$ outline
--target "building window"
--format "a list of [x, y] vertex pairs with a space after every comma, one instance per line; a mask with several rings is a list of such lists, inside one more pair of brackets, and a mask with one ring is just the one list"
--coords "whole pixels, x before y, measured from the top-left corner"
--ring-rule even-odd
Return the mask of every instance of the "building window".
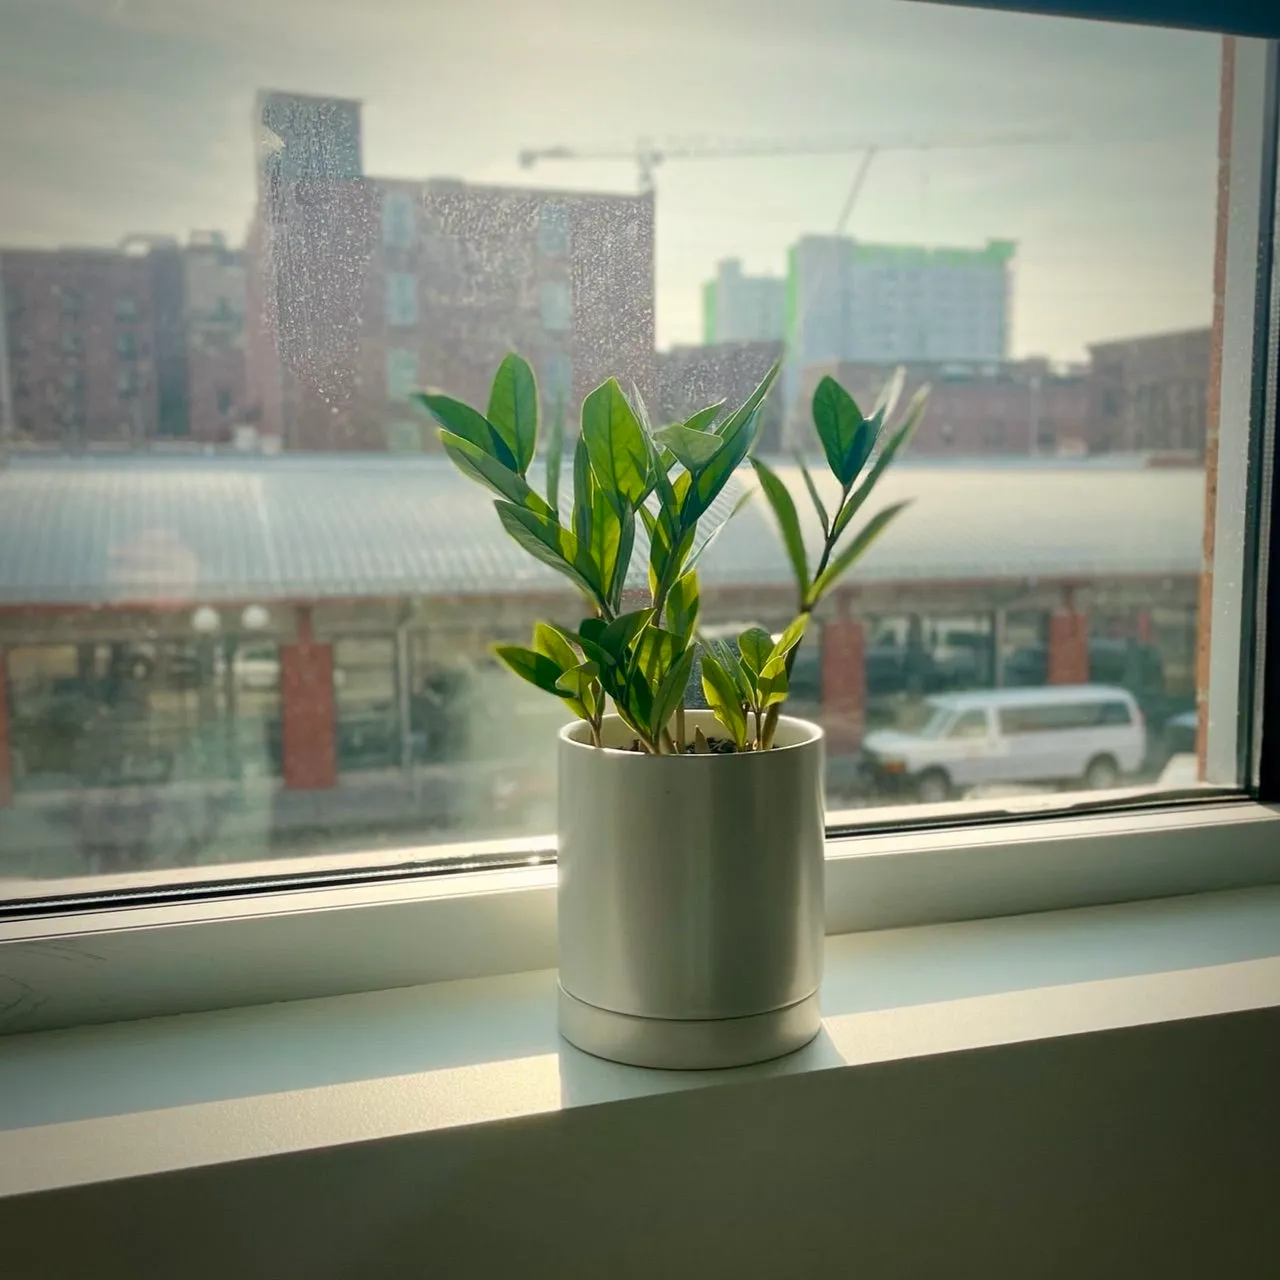
[[117, 321], [128, 322], [136, 320], [139, 313], [136, 299], [129, 296], [116, 297], [114, 308], [115, 317]]
[[131, 332], [124, 332], [116, 335], [115, 346], [117, 357], [121, 359], [135, 359], [139, 356], [140, 346], [137, 336]]
[[55, 286], [55, 293], [60, 314], [65, 318], [75, 318], [81, 314], [83, 306], [83, 296], [80, 290], [64, 286]]
[[572, 367], [570, 357], [565, 352], [556, 352], [549, 355], [544, 362], [542, 376], [542, 402], [549, 413], [557, 404], [568, 406], [572, 391]]
[[125, 398], [136, 394], [138, 387], [138, 376], [135, 368], [123, 368], [117, 372], [117, 390], [120, 397]]
[[539, 295], [540, 313], [543, 326], [550, 331], [559, 332], [567, 330], [570, 326], [572, 314], [572, 305], [569, 285], [561, 281], [544, 281], [540, 286]]
[[539, 249], [545, 255], [551, 257], [560, 257], [566, 255], [570, 248], [570, 229], [568, 209], [563, 204], [555, 203], [543, 204], [539, 214]]
[[386, 319], [389, 326], [406, 327], [416, 325], [418, 320], [417, 278], [413, 273], [391, 272], [386, 275]]
[[83, 354], [84, 348], [83, 336], [78, 332], [64, 332], [59, 339], [59, 346], [63, 355], [74, 356], [79, 356]]
[[391, 248], [408, 249], [413, 247], [416, 239], [416, 201], [405, 192], [389, 191], [384, 194], [382, 205], [382, 236], [384, 246]]
[[403, 349], [392, 349], [386, 355], [386, 378], [387, 398], [393, 401], [405, 401], [417, 387], [419, 379], [417, 353]]
[[397, 767], [401, 761], [402, 740], [397, 692], [395, 642], [386, 637], [340, 638], [333, 643], [334, 682], [337, 728], [337, 760], [339, 773]]
[[230, 389], [224, 387], [217, 389], [216, 398], [217, 413], [221, 416], [225, 417], [231, 412], [233, 401], [233, 396]]

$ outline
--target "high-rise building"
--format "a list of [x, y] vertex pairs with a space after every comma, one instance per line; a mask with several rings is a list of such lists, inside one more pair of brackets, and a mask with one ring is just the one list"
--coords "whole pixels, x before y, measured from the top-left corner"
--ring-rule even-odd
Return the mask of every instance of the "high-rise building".
[[0, 426], [13, 447], [79, 448], [89, 446], [141, 447], [155, 441], [223, 442], [246, 416], [247, 390], [244, 363], [244, 255], [228, 249], [217, 233], [195, 233], [187, 246], [168, 236], [132, 236], [113, 249], [6, 250], [0, 253], [0, 289], [4, 295], [3, 357], [0, 361]]
[[155, 433], [156, 407], [150, 267], [145, 254], [130, 250], [76, 249], [0, 251], [0, 266], [4, 311], [4, 390], [5, 434], [10, 445], [81, 448], [90, 444], [135, 445], [150, 439]]
[[359, 103], [266, 93], [259, 97], [259, 200], [250, 235], [251, 378], [264, 432], [281, 435], [287, 448], [433, 448], [431, 426], [408, 399], [414, 388], [433, 385], [472, 403], [485, 403], [493, 373], [505, 352], [518, 349], [536, 368], [546, 406], [563, 401], [572, 427], [582, 395], [605, 377], [622, 369], [646, 395], [654, 390], [653, 267], [653, 196], [603, 195], [478, 185], [443, 179], [416, 181], [367, 177], [361, 172]]
[[784, 336], [786, 315], [786, 281], [770, 276], [749, 276], [744, 274], [740, 259], [727, 259], [718, 263], [716, 277], [703, 285], [703, 344], [730, 343], [780, 342]]

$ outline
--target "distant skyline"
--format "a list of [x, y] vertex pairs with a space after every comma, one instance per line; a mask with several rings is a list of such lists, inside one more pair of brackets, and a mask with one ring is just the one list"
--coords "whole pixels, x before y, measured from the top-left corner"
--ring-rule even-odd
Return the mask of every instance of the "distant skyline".
[[[1032, 145], [878, 155], [848, 229], [865, 240], [978, 246], [995, 237], [1018, 242], [1012, 310], [1012, 354], [1081, 360], [1087, 343], [1210, 322], [1220, 38], [1213, 36], [974, 11], [895, 0], [702, 0], [653, 0], [640, 9], [598, 0], [429, 0], [223, 0], [0, 0], [0, 183], [0, 245], [113, 244], [128, 233], [217, 229], [241, 243], [253, 203], [252, 101], [258, 88], [274, 88], [363, 99], [365, 170], [380, 176], [632, 191], [634, 163], [555, 163], [521, 170], [516, 153], [534, 146], [629, 147], [637, 137], [947, 139], [1032, 134], [1052, 140]], [[854, 155], [673, 162], [657, 170], [657, 316], [659, 345], [700, 340], [700, 287], [724, 257], [740, 257], [750, 272], [783, 273], [786, 247], [804, 234], [831, 232], [859, 161]]]

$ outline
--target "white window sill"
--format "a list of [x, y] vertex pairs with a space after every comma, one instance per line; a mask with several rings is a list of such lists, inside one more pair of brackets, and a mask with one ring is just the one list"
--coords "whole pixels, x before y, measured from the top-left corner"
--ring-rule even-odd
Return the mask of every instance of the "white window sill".
[[559, 1041], [554, 1024], [554, 973], [543, 971], [0, 1038], [0, 1195], [6, 1196], [411, 1133], [423, 1133], [749, 1079], [791, 1075], [1280, 1005], [1280, 888], [1265, 887], [1173, 899], [832, 937], [828, 941], [824, 1031], [811, 1046], [784, 1060], [729, 1072], [669, 1073], [622, 1067], [592, 1058]]

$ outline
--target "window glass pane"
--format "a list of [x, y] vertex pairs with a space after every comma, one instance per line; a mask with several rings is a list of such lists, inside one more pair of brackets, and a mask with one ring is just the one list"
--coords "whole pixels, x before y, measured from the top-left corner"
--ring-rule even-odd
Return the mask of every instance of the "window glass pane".
[[[1245, 421], [1217, 417], [1214, 259], [1227, 231], [1219, 213], [1219, 108], [1259, 46], [1214, 35], [877, 0], [778, 6], [659, 0], [635, 10], [568, 0], [549, 17], [535, 6], [324, 0], [320, 12], [231, 0], [221, 6], [21, 4], [1, 50], [0, 210], [0, 898], [45, 878], [308, 862], [323, 855], [547, 835], [555, 826], [555, 734], [571, 712], [500, 666], [494, 644], [529, 644], [536, 619], [575, 627], [586, 613], [572, 586], [504, 533], [491, 494], [454, 469], [414, 391], [431, 387], [487, 413], [493, 372], [512, 349], [535, 370], [544, 432], [526, 479], [545, 496], [546, 428], [562, 404], [567, 429], [558, 507], [568, 521], [581, 400], [611, 375], [660, 428], [722, 401], [732, 410], [781, 361], [755, 443], [798, 504], [811, 571], [822, 557], [823, 529], [796, 457], [804, 459], [829, 516], [845, 498], [811, 420], [815, 392], [835, 378], [867, 416], [899, 366], [904, 399], [932, 387], [919, 428], [854, 521], [909, 503], [815, 611], [791, 671], [789, 710], [826, 730], [831, 822], [899, 821], [901, 805], [1035, 796], [1118, 780], [1133, 795], [1200, 781], [1197, 705], [1215, 691], [1198, 672], [1233, 643], [1200, 606], [1214, 433], [1243, 457]], [[792, 569], [751, 468], [736, 470], [701, 533], [753, 493], [699, 562], [703, 629], [730, 642], [752, 625], [779, 636], [798, 607]], [[619, 92], [610, 59], [651, 69], [644, 92]], [[646, 591], [648, 544], [637, 536], [627, 602]], [[1218, 547], [1220, 582], [1249, 579]]]

